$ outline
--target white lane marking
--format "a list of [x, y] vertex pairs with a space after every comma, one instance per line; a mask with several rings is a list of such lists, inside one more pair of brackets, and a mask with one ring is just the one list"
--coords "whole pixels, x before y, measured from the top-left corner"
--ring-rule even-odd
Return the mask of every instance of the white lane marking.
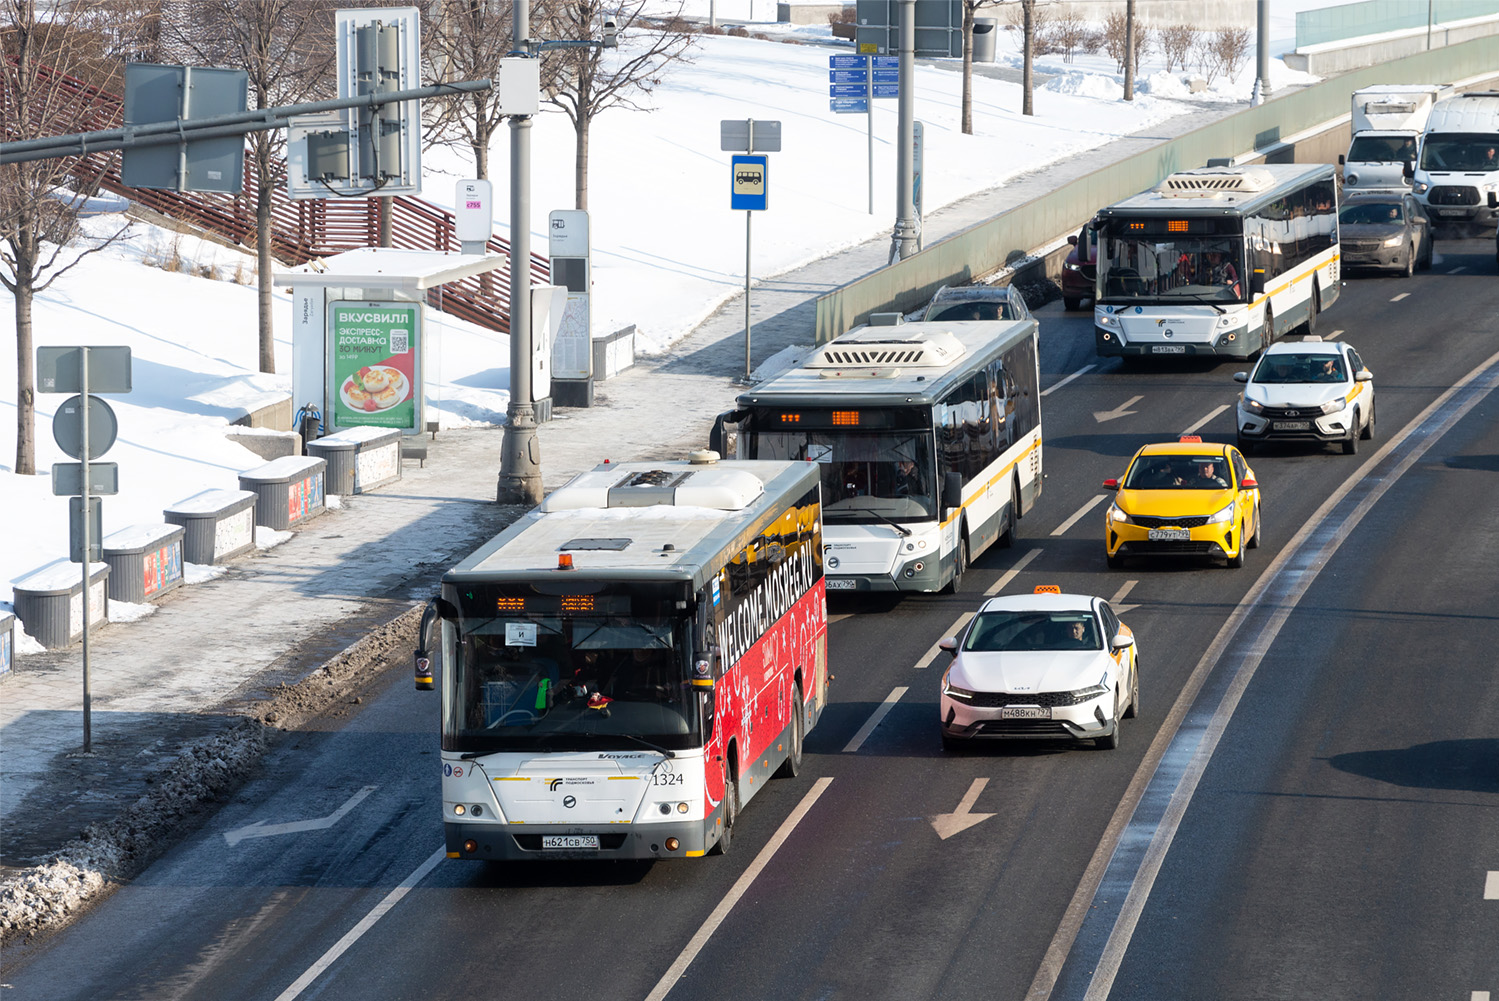
[[807, 794], [716, 907], [653, 989], [646, 997], [645, 1001], [662, 1001], [684, 974], [688, 967], [778, 850], [832, 782], [833, 777], [824, 777], [817, 780]]
[[1465, 266], [1459, 266], [1454, 268], [1447, 272], [1449, 274], [1455, 274], [1460, 273], [1467, 270]]
[[985, 592], [985, 597], [992, 597], [996, 595], [1004, 588], [1010, 585], [1020, 572], [1043, 552], [1038, 548], [1029, 551], [1021, 558]]
[[1099, 494], [1088, 501], [1070, 517], [1051, 532], [1051, 536], [1061, 536], [1072, 527], [1083, 517], [1101, 502], [1107, 498], [1107, 494]]
[[1123, 584], [1109, 601], [1117, 615], [1141, 607], [1137, 604], [1122, 604], [1124, 599], [1138, 583], [1138, 580], [1126, 580]]
[[349, 948], [408, 893], [412, 888], [429, 874], [446, 856], [446, 846], [437, 851], [387, 895], [347, 933], [292, 984], [277, 997], [275, 1001], [293, 1001]]
[[1040, 392], [1039, 396], [1044, 397], [1056, 390], [1061, 388], [1089, 371], [1095, 369], [1097, 364], [1089, 364], [1062, 379], [1046, 389]]
[[843, 753], [857, 752], [864, 742], [894, 706], [909, 689], [904, 686], [899, 686], [894, 688], [884, 702], [880, 705], [843, 750]]
[[1143, 399], [1142, 395], [1137, 395], [1110, 411], [1097, 411], [1093, 412], [1096, 422], [1100, 423], [1136, 413], [1136, 411], [1128, 409]]
[[930, 817], [929, 821], [942, 841], [996, 815], [991, 813], [970, 813], [972, 807], [990, 779], [986, 778], [975, 778], [954, 812]]
[[1194, 433], [1203, 427], [1229, 408], [1229, 404], [1223, 404], [1214, 409], [1201, 419], [1180, 432], [1180, 435], [1189, 435]]
[[1343, 334], [1345, 331], [1341, 329], [1336, 329], [1327, 334], [1323, 335], [1324, 340], [1332, 340]]
[[[1371, 456], [1330, 495], [1269, 565], [1215, 637], [1186, 682], [1118, 804], [1053, 937], [1025, 996], [1028, 1001], [1049, 999], [1106, 874], [1107, 869], [1150, 782], [1174, 740], [1207, 677], [1255, 603], [1269, 590], [1271, 579], [1347, 495], [1364, 481], [1379, 462], [1419, 430], [1457, 394], [1499, 361], [1497, 352], [1459, 379]], [[1102, 956], [1097, 958], [1086, 999], [1107, 995], [1138, 917], [1175, 829], [1168, 814], [1151, 840], [1149, 857], [1141, 864]], [[1443, 417], [1442, 422], [1377, 484], [1342, 524], [1338, 538], [1345, 538], [1366, 512], [1442, 436], [1486, 396], [1480, 394]], [[1249, 678], [1236, 678], [1220, 707], [1231, 713]], [[1170, 801], [1184, 811], [1195, 787], [1186, 788], [1186, 775]], [[1252, 657], [1246, 657], [1242, 669], [1255, 667], [1271, 641], [1262, 634]], [[1293, 594], [1283, 602], [1281, 613], [1287, 616], [1300, 596]], [[1303, 593], [1317, 575], [1309, 572], [1299, 586]], [[1204, 737], [1198, 753], [1212, 753], [1208, 737]], [[1156, 846], [1164, 838], [1161, 855], [1154, 854]], [[1316, 565], [1327, 565], [1328, 553]], [[1270, 624], [1278, 630], [1280, 618]]]
[[1472, 991], [1470, 997], [1470, 1001], [1490, 1001], [1490, 992], [1486, 991]]
[[831, 613], [827, 616], [828, 624], [832, 624], [853, 617], [855, 613]]
[[1412, 293], [1404, 292], [1393, 297], [1388, 301], [1393, 302], [1398, 302], [1408, 297]]
[[1489, 900], [1499, 899], [1499, 871], [1489, 871], [1486, 876], [1484, 895], [1484, 899]]
[[377, 788], [376, 786], [365, 786], [330, 815], [320, 818], [276, 824], [267, 824], [262, 820], [223, 834], [230, 847], [234, 847], [244, 840], [317, 830], [323, 830], [333, 826]]
[[[956, 637], [973, 617], [974, 612], [966, 612], [961, 614], [950, 629], [942, 634], [944, 638], [951, 636]], [[923, 669], [929, 666], [938, 654], [942, 652], [939, 646], [935, 642], [914, 666], [915, 669]]]

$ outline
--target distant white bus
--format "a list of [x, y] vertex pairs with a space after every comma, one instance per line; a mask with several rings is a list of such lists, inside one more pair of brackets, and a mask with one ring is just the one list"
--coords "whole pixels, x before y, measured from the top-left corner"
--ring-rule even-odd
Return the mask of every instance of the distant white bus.
[[1042, 489], [1042, 455], [1036, 321], [936, 321], [858, 328], [820, 347], [802, 364], [738, 396], [738, 410], [719, 416], [712, 446], [741, 459], [797, 459], [818, 463], [822, 479], [826, 586], [830, 591], [957, 591], [970, 561], [995, 543], [1009, 545], [1016, 521], [1034, 504]]
[[1211, 355], [1241, 358], [1252, 356], [1288, 332], [1313, 333], [1320, 313], [1338, 297], [1340, 268], [1336, 167], [1325, 164], [1262, 164], [1236, 167], [1210, 167], [1173, 173], [1153, 189], [1102, 209], [1093, 220], [1098, 240], [1095, 322], [1096, 345], [1099, 356], [1162, 356]]

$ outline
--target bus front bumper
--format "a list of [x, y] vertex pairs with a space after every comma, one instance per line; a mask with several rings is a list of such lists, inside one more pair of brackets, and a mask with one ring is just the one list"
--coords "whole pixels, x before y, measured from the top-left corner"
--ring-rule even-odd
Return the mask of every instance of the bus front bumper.
[[1243, 328], [1224, 331], [1216, 336], [1212, 342], [1181, 342], [1173, 343], [1161, 341], [1131, 342], [1121, 337], [1118, 331], [1095, 326], [1096, 353], [1101, 357], [1190, 357], [1197, 356], [1246, 358], [1260, 347], [1256, 338], [1253, 344]]
[[824, 585], [829, 594], [855, 592], [859, 593], [928, 592], [938, 590], [942, 583], [942, 562], [940, 556], [933, 554], [901, 563], [893, 573], [869, 574], [840, 574], [832, 570], [825, 570]]
[[[444, 824], [448, 858], [479, 860], [618, 860], [679, 858], [703, 855], [712, 844], [705, 836], [705, 825], [699, 821], [644, 825], [528, 825], [450, 822]], [[546, 839], [559, 836], [570, 840], [559, 844], [587, 843], [592, 838], [598, 847], [545, 847]], [[667, 846], [668, 839], [675, 839], [678, 847], [671, 851]]]

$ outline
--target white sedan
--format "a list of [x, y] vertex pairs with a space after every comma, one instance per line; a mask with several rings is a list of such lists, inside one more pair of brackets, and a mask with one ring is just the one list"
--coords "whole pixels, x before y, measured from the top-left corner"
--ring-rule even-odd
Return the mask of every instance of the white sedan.
[[943, 747], [949, 751], [978, 740], [1007, 739], [1093, 740], [1098, 748], [1117, 749], [1121, 718], [1135, 717], [1138, 707], [1138, 648], [1132, 631], [1122, 623], [1107, 602], [1095, 596], [1060, 593], [1056, 586], [1041, 586], [1032, 594], [997, 597], [984, 602], [961, 637], [944, 638], [938, 645], [954, 657], [942, 679], [939, 708]]

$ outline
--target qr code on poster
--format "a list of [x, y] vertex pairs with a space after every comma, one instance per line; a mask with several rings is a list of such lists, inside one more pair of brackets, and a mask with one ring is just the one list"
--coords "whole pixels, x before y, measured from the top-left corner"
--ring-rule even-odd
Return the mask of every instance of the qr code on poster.
[[395, 328], [390, 331], [390, 353], [394, 355], [409, 353], [409, 329]]

